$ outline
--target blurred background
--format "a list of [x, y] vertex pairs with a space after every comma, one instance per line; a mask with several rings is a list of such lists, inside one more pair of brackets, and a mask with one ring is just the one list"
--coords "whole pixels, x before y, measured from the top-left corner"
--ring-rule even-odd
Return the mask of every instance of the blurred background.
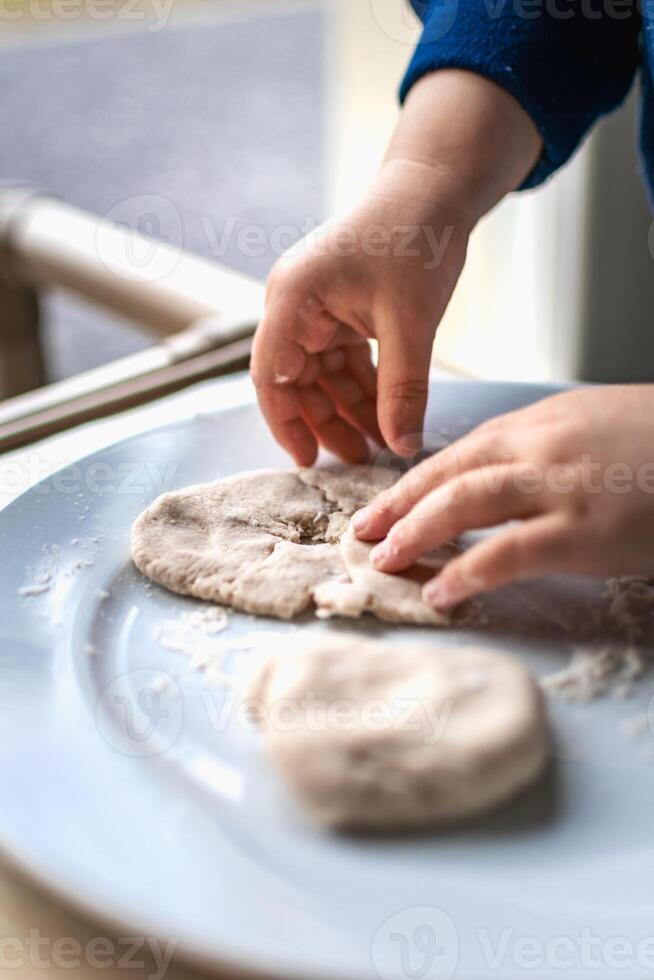
[[[407, 2], [397, 0], [0, 0], [0, 179], [7, 182], [28, 181], [74, 205], [155, 236], [262, 280], [279, 253], [327, 216], [344, 211], [363, 192], [378, 163], [397, 113], [397, 87], [421, 29]], [[652, 380], [654, 373], [654, 282], [649, 213], [638, 177], [634, 146], [635, 99], [602, 125], [570, 166], [544, 189], [511, 197], [475, 233], [466, 270], [438, 335], [435, 356], [459, 372], [476, 377], [533, 380], [578, 378], [602, 381]], [[143, 348], [152, 341], [134, 327], [83, 302], [54, 292], [43, 299], [41, 331], [47, 381], [59, 380]]]

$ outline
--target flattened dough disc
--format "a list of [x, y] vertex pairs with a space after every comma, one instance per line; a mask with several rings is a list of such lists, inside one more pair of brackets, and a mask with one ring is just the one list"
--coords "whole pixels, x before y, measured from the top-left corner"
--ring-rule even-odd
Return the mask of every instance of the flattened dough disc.
[[368, 547], [346, 532], [352, 514], [393, 483], [398, 475], [390, 469], [362, 465], [300, 470], [296, 472], [250, 471], [213, 483], [194, 486], [159, 497], [134, 523], [131, 543], [133, 560], [143, 574], [173, 591], [223, 603], [243, 611], [289, 619], [316, 603], [319, 615], [360, 615], [366, 611], [394, 622], [444, 623], [446, 619], [421, 601], [420, 582], [410, 577], [383, 575], [366, 566]]
[[520, 661], [500, 653], [467, 648], [441, 649], [418, 643], [388, 644], [351, 635], [326, 635], [318, 642], [271, 657], [254, 681], [248, 694], [256, 700], [268, 758], [292, 791], [317, 822], [330, 828], [368, 830], [402, 829], [460, 821], [487, 812], [505, 802], [534, 781], [545, 768], [548, 744], [544, 702], [537, 684]]

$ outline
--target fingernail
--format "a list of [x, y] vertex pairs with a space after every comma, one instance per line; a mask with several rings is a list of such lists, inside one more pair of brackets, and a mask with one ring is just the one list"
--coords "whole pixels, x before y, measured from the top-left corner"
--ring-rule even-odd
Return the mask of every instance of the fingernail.
[[370, 518], [370, 508], [364, 508], [353, 514], [352, 523], [356, 532], [365, 530]]
[[391, 548], [387, 539], [376, 546], [370, 553], [370, 560], [372, 564], [376, 566], [384, 563], [384, 561], [391, 555]]
[[453, 605], [455, 601], [453, 594], [440, 582], [439, 578], [426, 584], [423, 589], [422, 596], [424, 601], [429, 604], [439, 607], [447, 607]]
[[423, 447], [423, 439], [421, 433], [407, 433], [402, 435], [396, 440], [395, 447], [400, 455], [412, 455], [420, 451]]

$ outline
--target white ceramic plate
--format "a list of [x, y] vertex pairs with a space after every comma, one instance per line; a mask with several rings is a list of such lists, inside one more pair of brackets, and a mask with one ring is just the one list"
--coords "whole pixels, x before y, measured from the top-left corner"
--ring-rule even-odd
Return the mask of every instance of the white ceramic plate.
[[[0, 843], [7, 854], [41, 883], [85, 910], [142, 934], [175, 939], [185, 954], [212, 965], [248, 968], [273, 977], [340, 980], [437, 978], [649, 976], [654, 962], [653, 838], [654, 776], [650, 764], [651, 730], [627, 738], [624, 723], [647, 712], [651, 690], [645, 681], [628, 702], [608, 699], [584, 706], [551, 702], [556, 744], [551, 775], [543, 785], [494, 818], [459, 831], [402, 839], [351, 839], [326, 836], [308, 824], [261, 761], [257, 739], [229, 710], [229, 688], [209, 687], [184, 654], [164, 647], [156, 637], [157, 625], [201, 606], [146, 584], [129, 562], [128, 539], [132, 519], [161, 491], [251, 468], [289, 465], [273, 443], [252, 403], [150, 432], [104, 450], [33, 488], [0, 514], [2, 597], [0, 667]], [[435, 644], [480, 643], [515, 652], [541, 675], [566, 664], [575, 634], [582, 631], [596, 587], [580, 580], [552, 580], [506, 590], [488, 603], [491, 624], [482, 632], [390, 629], [370, 621], [347, 627], [393, 639], [420, 634]], [[427, 427], [451, 437], [483, 419], [550, 393], [533, 386], [438, 382], [433, 388]], [[254, 651], [227, 659], [234, 677], [249, 668], [270, 641], [270, 633], [344, 628], [306, 618], [298, 625], [232, 614], [223, 638], [262, 632]]]

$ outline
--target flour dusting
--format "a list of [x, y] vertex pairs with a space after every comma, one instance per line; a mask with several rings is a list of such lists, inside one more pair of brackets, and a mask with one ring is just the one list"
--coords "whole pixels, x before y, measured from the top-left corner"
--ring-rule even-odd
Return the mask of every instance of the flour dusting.
[[600, 640], [593, 646], [575, 647], [569, 664], [561, 671], [543, 678], [542, 685], [547, 691], [571, 700], [588, 701], [610, 693], [618, 699], [628, 698], [632, 692], [633, 682], [643, 677], [651, 667], [653, 655], [646, 642], [646, 632], [654, 614], [654, 581], [639, 577], [622, 577], [609, 579], [603, 594], [604, 606], [597, 611], [595, 629], [598, 637], [617, 634], [617, 638], [607, 642]]
[[155, 628], [154, 637], [162, 648], [187, 656], [190, 668], [202, 672], [206, 686], [233, 687], [248, 682], [248, 677], [270, 653], [288, 645], [290, 633], [296, 631], [298, 627], [279, 633], [266, 630], [237, 635], [225, 636], [224, 631], [230, 626], [229, 612], [225, 607], [207, 605], [199, 609], [184, 613], [178, 619], [161, 621]]

